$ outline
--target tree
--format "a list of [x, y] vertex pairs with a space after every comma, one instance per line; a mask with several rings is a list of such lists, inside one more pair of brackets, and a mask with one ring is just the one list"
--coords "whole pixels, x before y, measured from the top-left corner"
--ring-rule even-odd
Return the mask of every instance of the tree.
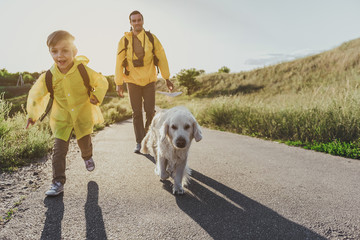
[[198, 88], [200, 84], [195, 78], [205, 72], [204, 70], [197, 70], [194, 68], [190, 68], [192, 69], [183, 69], [175, 76], [177, 80], [179, 83], [179, 85], [185, 87], [187, 90], [187, 94], [190, 95]]
[[218, 73], [230, 73], [230, 68], [229, 68], [225, 66], [221, 67], [218, 71]]

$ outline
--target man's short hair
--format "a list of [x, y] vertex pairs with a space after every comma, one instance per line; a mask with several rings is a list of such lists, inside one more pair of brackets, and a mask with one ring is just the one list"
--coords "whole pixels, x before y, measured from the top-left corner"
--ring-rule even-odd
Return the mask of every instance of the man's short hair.
[[68, 32], [63, 30], [59, 30], [50, 34], [47, 39], [47, 45], [49, 48], [56, 45], [59, 41], [64, 40], [68, 40], [73, 42], [75, 39], [75, 37]]
[[129, 16], [129, 20], [131, 21], [131, 16], [133, 15], [140, 14], [142, 19], [143, 20], [144, 20], [143, 16], [139, 11], [135, 10], [136, 11], [131, 12]]

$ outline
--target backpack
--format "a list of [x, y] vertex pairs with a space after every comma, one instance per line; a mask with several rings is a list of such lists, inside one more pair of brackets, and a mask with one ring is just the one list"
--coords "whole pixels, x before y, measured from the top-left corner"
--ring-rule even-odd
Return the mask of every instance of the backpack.
[[[156, 56], [154, 50], [155, 52], [154, 38], [150, 31], [145, 31], [146, 34], [152, 44], [153, 47], [152, 52], [153, 56], [154, 64], [155, 65], [157, 69], [157, 73], [159, 73], [159, 69], [158, 64], [159, 60]], [[122, 63], [122, 67], [123, 65], [125, 75], [127, 75], [128, 76], [130, 72], [125, 68], [128, 66], [128, 62], [126, 56], [127, 47], [129, 42], [127, 38], [125, 36], [125, 45], [124, 49], [121, 50], [118, 54], [118, 55], [123, 51], [125, 50], [125, 58]]]
[[[46, 85], [47, 89], [50, 94], [50, 98], [45, 111], [39, 119], [41, 122], [45, 117], [50, 111], [51, 110], [54, 98], [54, 92], [52, 84], [52, 74], [49, 69], [46, 73], [45, 78]], [[94, 89], [90, 86], [90, 81], [89, 76], [83, 64], [82, 63], [77, 66], [77, 67], [83, 80], [85, 87], [89, 90], [87, 91], [89, 98], [90, 96], [90, 91], [91, 93]]]

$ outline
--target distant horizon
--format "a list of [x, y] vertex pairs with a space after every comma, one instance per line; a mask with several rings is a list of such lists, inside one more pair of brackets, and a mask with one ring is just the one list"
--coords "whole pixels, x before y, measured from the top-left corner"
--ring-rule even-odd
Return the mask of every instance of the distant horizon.
[[46, 45], [46, 38], [51, 32], [61, 29], [67, 30], [75, 36], [75, 43], [79, 51], [78, 55], [85, 55], [90, 59], [89, 66], [107, 76], [114, 75], [117, 45], [124, 32], [129, 31], [128, 14], [137, 8], [144, 16], [144, 28], [157, 36], [165, 49], [169, 64], [171, 76], [174, 76], [183, 69], [195, 68], [210, 73], [216, 72], [223, 66], [230, 68], [231, 73], [248, 71], [326, 51], [338, 46], [345, 42], [360, 38], [359, 34], [350, 23], [360, 22], [360, 15], [357, 10], [360, 9], [360, 2], [353, 0], [342, 1], [338, 0], [329, 1], [321, 0], [315, 1], [305, 0], [301, 2], [280, 0], [269, 2], [262, 0], [247, 1], [243, 0], [225, 0], [220, 2], [213, 0], [186, 0], [180, 3], [163, 0], [155, 0], [150, 3], [144, 0], [135, 0], [131, 2], [109, 0], [99, 1], [77, 1], [63, 0], [61, 6], [54, 1], [31, 0], [0, 0], [0, 7], [3, 11], [0, 19], [3, 35], [0, 39], [0, 69], [4, 68], [11, 73], [22, 72], [41, 72], [50, 68], [53, 64]]

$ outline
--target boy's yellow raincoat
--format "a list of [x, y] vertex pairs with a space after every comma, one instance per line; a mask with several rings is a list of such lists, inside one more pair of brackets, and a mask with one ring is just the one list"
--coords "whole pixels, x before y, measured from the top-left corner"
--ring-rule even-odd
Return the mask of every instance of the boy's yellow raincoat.
[[[77, 56], [74, 60], [74, 66], [65, 74], [60, 72], [56, 64], [51, 67], [54, 95], [54, 99], [50, 116], [50, 126], [55, 137], [67, 141], [73, 129], [74, 129], [77, 139], [92, 133], [94, 124], [101, 123], [104, 121], [102, 114], [99, 107], [105, 96], [108, 87], [108, 83], [105, 77], [86, 66], [89, 61], [85, 56]], [[27, 104], [28, 117], [35, 121], [39, 119], [44, 112], [49, 100], [50, 94], [47, 89], [45, 79], [45, 74], [44, 72], [30, 89]], [[84, 65], [90, 80], [90, 86], [95, 90], [90, 94], [95, 96], [100, 102], [96, 105], [91, 104], [87, 91], [88, 91], [84, 84], [83, 80], [77, 67], [81, 63]]]
[[[116, 63], [115, 77], [114, 82], [115, 80], [116, 85], [121, 85], [125, 82], [129, 83], [133, 83], [140, 86], [144, 86], [148, 84], [157, 80], [157, 74], [155, 66], [153, 60], [153, 52], [152, 54], [153, 46], [146, 34], [144, 29], [137, 36], [141, 43], [144, 48], [145, 54], [143, 59], [144, 63], [144, 67], [134, 67], [132, 60], [137, 58], [133, 51], [133, 32], [125, 32], [125, 34], [118, 43], [118, 47]], [[161, 74], [164, 79], [169, 79], [170, 75], [167, 58], [166, 57], [165, 52], [160, 42], [153, 33], [154, 41], [155, 54], [159, 60], [159, 66]], [[131, 72], [127, 77], [123, 72], [122, 62], [126, 57], [128, 62], [128, 66], [127, 69]], [[125, 57], [125, 37], [128, 39], [128, 43]]]

